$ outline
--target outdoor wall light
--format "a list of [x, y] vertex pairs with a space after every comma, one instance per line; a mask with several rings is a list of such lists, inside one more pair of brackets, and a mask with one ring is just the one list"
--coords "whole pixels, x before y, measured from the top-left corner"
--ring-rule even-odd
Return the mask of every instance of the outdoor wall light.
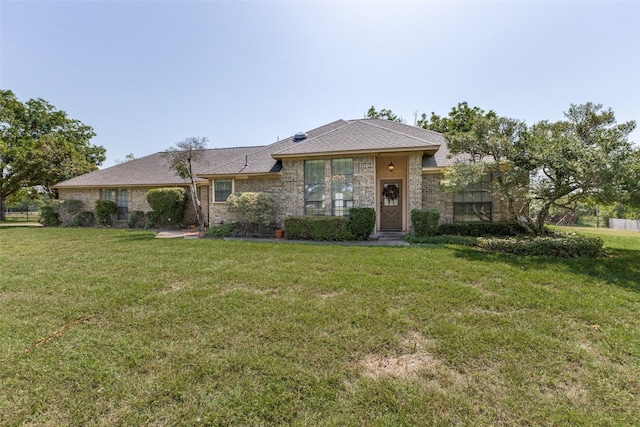
[[391, 161], [388, 166], [389, 171], [392, 172], [393, 172], [394, 168], [394, 165], [391, 158]]

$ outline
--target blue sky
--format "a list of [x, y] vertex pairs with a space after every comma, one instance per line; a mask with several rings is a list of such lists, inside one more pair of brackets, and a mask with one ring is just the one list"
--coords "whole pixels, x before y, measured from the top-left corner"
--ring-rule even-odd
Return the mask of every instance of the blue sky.
[[[107, 148], [107, 167], [132, 152], [137, 158], [165, 149], [190, 136], [209, 137], [209, 147], [263, 145], [338, 119], [362, 118], [371, 105], [392, 110], [413, 125], [415, 112], [445, 115], [460, 101], [508, 116], [525, 120], [530, 124], [542, 119], [559, 120], [570, 105], [592, 101], [614, 109], [618, 121], [640, 120], [640, 1], [497, 1], [351, 2], [261, 1], [22, 1], [0, 0], [0, 87], [12, 90], [21, 101], [41, 97], [97, 131], [93, 143]], [[640, 144], [640, 132], [636, 129], [631, 139]]]

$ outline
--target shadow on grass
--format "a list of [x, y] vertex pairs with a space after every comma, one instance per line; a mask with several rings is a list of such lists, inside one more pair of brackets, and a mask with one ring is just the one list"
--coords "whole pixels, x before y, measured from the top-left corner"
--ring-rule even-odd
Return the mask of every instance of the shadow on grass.
[[605, 281], [610, 284], [633, 290], [640, 291], [640, 251], [624, 249], [606, 249], [607, 256], [602, 258], [567, 259], [554, 257], [540, 256], [524, 256], [482, 251], [471, 248], [457, 247], [454, 255], [470, 261], [479, 262], [507, 264], [514, 267], [525, 269], [541, 269], [549, 267], [559, 267], [599, 280]]

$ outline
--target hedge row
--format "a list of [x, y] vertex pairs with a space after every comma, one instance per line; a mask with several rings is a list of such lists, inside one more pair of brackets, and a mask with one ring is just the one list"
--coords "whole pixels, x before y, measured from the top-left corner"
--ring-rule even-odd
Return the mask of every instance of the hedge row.
[[329, 216], [290, 216], [284, 219], [285, 234], [288, 239], [303, 240], [328, 241], [345, 241], [354, 239], [353, 235], [348, 228], [348, 221], [345, 217]]
[[552, 237], [518, 238], [498, 239], [479, 239], [478, 243], [478, 247], [485, 250], [515, 254], [521, 255], [540, 256], [548, 256], [564, 258], [576, 258], [580, 257], [595, 258], [603, 255], [603, 241], [599, 238], [579, 236], [554, 236]]
[[508, 236], [510, 237], [521, 236], [525, 234], [524, 229], [516, 224], [509, 222], [473, 222], [471, 223], [443, 223], [438, 225], [434, 233], [436, 235], [452, 235], [476, 237], [487, 237], [492, 236], [503, 237]]
[[409, 243], [426, 244], [450, 244], [474, 247], [489, 251], [506, 253], [529, 256], [549, 256], [563, 258], [595, 258], [603, 255], [603, 241], [598, 238], [560, 235], [539, 237], [480, 238], [468, 236], [446, 235], [419, 237], [410, 235], [405, 238]]

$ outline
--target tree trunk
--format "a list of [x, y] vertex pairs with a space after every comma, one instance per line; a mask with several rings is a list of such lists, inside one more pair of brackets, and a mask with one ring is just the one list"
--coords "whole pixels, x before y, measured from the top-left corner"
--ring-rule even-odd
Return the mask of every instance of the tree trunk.
[[0, 193], [0, 221], [6, 221], [5, 208], [5, 199], [4, 195]]

